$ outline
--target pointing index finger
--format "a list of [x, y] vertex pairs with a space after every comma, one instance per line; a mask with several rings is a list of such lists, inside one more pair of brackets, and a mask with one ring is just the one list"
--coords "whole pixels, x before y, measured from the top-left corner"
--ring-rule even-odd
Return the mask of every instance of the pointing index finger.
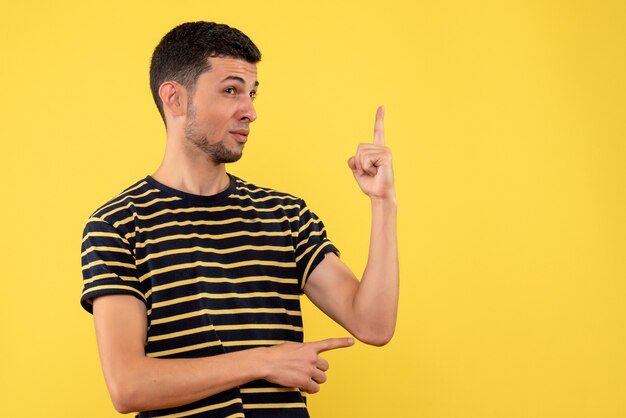
[[320, 353], [331, 350], [341, 348], [352, 346], [354, 343], [354, 339], [350, 338], [329, 338], [324, 340], [312, 342], [308, 343], [314, 346], [316, 350]]
[[384, 133], [384, 106], [379, 106], [376, 113], [376, 118], [374, 130], [374, 144], [376, 145], [385, 146]]

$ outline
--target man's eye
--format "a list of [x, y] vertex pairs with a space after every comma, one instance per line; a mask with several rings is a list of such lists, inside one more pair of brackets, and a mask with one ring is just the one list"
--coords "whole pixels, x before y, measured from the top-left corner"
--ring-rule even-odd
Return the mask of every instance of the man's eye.
[[254, 91], [250, 93], [250, 96], [252, 100], [255, 100], [257, 97], [257, 93], [258, 92]]
[[223, 91], [228, 94], [235, 94], [236, 92], [234, 88], [230, 87], [227, 88]]

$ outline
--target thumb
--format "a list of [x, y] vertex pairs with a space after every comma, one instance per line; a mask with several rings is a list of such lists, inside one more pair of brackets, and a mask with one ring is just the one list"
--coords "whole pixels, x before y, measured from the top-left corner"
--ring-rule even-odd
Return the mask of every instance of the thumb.
[[355, 157], [353, 156], [349, 158], [347, 163], [348, 163], [349, 168], [354, 171], [357, 170], [356, 161]]

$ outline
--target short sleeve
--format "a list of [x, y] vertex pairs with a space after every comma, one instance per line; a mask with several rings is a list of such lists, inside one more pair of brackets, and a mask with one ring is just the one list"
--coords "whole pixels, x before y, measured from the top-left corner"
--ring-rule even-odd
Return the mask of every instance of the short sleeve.
[[296, 262], [301, 291], [303, 289], [310, 274], [323, 259], [326, 254], [330, 252], [339, 254], [338, 250], [330, 241], [327, 237], [326, 229], [322, 221], [307, 207], [305, 202], [301, 201], [302, 203], [299, 215], [299, 227], [296, 248]]
[[126, 294], [135, 296], [146, 304], [146, 298], [141, 288], [136, 271], [135, 260], [130, 244], [113, 226], [101, 219], [93, 217], [88, 220], [84, 230], [81, 255], [83, 280], [83, 292], [81, 298], [81, 306], [91, 314], [93, 310], [92, 300], [97, 297], [114, 294]]

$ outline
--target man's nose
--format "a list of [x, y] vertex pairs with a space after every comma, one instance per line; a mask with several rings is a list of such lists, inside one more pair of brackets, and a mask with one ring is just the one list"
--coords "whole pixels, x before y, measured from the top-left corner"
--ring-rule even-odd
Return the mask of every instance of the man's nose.
[[257, 116], [254, 106], [252, 97], [247, 97], [249, 98], [244, 99], [244, 103], [242, 105], [242, 111], [240, 119], [242, 121], [246, 121], [250, 123], [256, 120]]

